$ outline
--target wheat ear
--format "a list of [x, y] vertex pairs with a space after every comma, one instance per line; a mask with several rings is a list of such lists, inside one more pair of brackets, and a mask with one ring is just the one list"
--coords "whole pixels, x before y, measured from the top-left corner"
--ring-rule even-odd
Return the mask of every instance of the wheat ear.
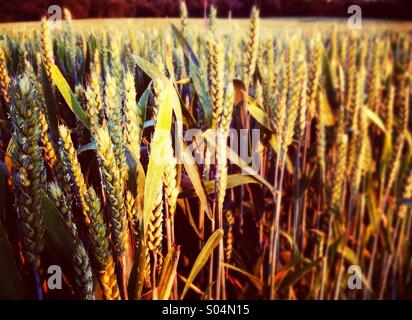
[[139, 160], [140, 156], [140, 140], [141, 132], [143, 125], [140, 119], [141, 119], [140, 110], [136, 102], [136, 93], [134, 77], [131, 72], [127, 72], [125, 78], [124, 83], [125, 91], [124, 104], [126, 125], [125, 136], [125, 142], [129, 147], [130, 151], [136, 160]]
[[73, 217], [71, 209], [65, 195], [57, 182], [52, 182], [48, 184], [48, 190], [52, 200], [55, 206], [63, 217], [66, 224], [76, 239], [78, 237], [78, 233], [77, 228], [73, 221]]
[[130, 229], [133, 235], [134, 241], [137, 243], [139, 239], [140, 230], [140, 220], [141, 220], [138, 214], [138, 212], [136, 208], [135, 199], [131, 191], [127, 190], [125, 198], [125, 202], [126, 208], [129, 224]]
[[92, 245], [93, 261], [99, 274], [100, 281], [105, 298], [111, 300], [116, 300], [120, 299], [120, 293], [115, 272], [115, 266], [109, 241], [109, 235], [101, 207], [100, 200], [92, 187], [88, 191], [88, 193], [85, 198], [88, 205], [88, 215], [90, 218], [89, 232]]
[[52, 67], [54, 63], [53, 47], [48, 22], [44, 17], [41, 22], [40, 30], [41, 32], [41, 55], [46, 74], [51, 84], [53, 82], [52, 75]]
[[223, 105], [224, 91], [223, 87], [224, 73], [224, 63], [223, 46], [216, 41], [213, 37], [209, 36], [207, 40], [208, 76], [209, 91], [212, 102], [213, 116], [212, 121], [212, 127], [216, 129], [222, 112]]
[[37, 94], [28, 77], [23, 77], [16, 80], [13, 86], [12, 101], [10, 111], [10, 116], [13, 128], [13, 136], [14, 146], [13, 157], [17, 164], [17, 167], [13, 167], [13, 177], [14, 189], [16, 197], [16, 207], [18, 214], [20, 231], [22, 235], [22, 244], [23, 254], [27, 262], [33, 264], [37, 270], [40, 264], [40, 255], [44, 247], [44, 232], [43, 213], [41, 207], [41, 203], [42, 199], [41, 192], [45, 186], [46, 180], [46, 173], [43, 161], [42, 153], [42, 149], [39, 144], [41, 136], [41, 130], [37, 123], [40, 111]]
[[243, 71], [244, 83], [246, 87], [246, 90], [248, 90], [250, 83], [255, 72], [259, 45], [259, 10], [254, 6], [251, 13], [249, 32], [247, 45], [246, 50], [246, 54], [244, 62], [244, 69]]
[[315, 40], [314, 44], [313, 55], [312, 54], [309, 70], [308, 93], [308, 106], [310, 114], [313, 115], [315, 111], [316, 100], [318, 95], [320, 79], [322, 71], [322, 62], [323, 52], [324, 48], [320, 37], [318, 36]]
[[337, 163], [333, 181], [331, 201], [331, 207], [336, 210], [340, 208], [340, 204], [342, 197], [343, 181], [344, 183], [346, 165], [347, 161], [347, 154], [348, 138], [346, 134], [342, 133], [338, 133], [338, 138], [337, 136], [338, 141], [337, 148], [338, 153], [337, 158]]
[[109, 120], [108, 119], [108, 124], [109, 134], [111, 138], [113, 146], [113, 150], [115, 157], [116, 163], [119, 169], [120, 176], [122, 184], [126, 181], [127, 175], [127, 169], [125, 152], [124, 147], [124, 137], [122, 124], [123, 120], [122, 109], [122, 99], [118, 92], [118, 85], [115, 78], [110, 75], [106, 75], [106, 79], [105, 96], [106, 108]]
[[83, 244], [81, 240], [77, 239], [75, 246], [73, 259], [73, 263], [75, 274], [75, 282], [78, 290], [83, 300], [94, 300], [95, 296], [93, 282], [93, 278], [91, 266], [89, 257]]
[[181, 27], [181, 32], [184, 37], [186, 37], [187, 33], [188, 19], [188, 13], [186, 4], [184, 0], [181, 0], [180, 3], [180, 9]]
[[3, 46], [0, 46], [0, 85], [1, 93], [3, 100], [6, 105], [8, 105], [10, 101], [9, 90], [10, 85], [11, 81], [6, 65], [7, 65], [6, 62], [4, 50]]
[[60, 149], [60, 155], [63, 162], [64, 170], [65, 174], [69, 177], [75, 196], [78, 205], [82, 210], [87, 222], [88, 220], [86, 213], [87, 209], [87, 205], [84, 198], [87, 193], [87, 188], [77, 155], [77, 153], [74, 147], [71, 137], [69, 129], [63, 125], [59, 125], [59, 133], [60, 137], [59, 141]]
[[51, 138], [48, 129], [48, 123], [45, 115], [43, 111], [40, 111], [39, 118], [40, 125], [41, 129], [41, 140], [44, 150], [44, 158], [50, 167], [50, 168], [54, 169], [57, 163], [57, 156], [54, 148], [52, 144]]
[[117, 256], [124, 256], [127, 244], [127, 216], [125, 206], [125, 198], [124, 194], [123, 183], [119, 169], [116, 162], [115, 155], [113, 151], [113, 146], [106, 125], [97, 130], [96, 139], [99, 163], [102, 171], [104, 184], [108, 202], [109, 214], [108, 213], [113, 239], [115, 252]]

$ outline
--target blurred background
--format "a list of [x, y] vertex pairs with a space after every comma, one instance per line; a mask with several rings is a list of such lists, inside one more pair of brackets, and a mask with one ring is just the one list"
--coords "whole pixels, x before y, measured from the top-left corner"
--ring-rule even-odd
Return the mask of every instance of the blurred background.
[[[361, 5], [363, 18], [376, 18], [412, 20], [412, 10], [410, 10], [411, 0], [287, 0], [186, 0], [190, 17], [202, 17], [206, 14], [209, 6], [213, 3], [218, 9], [218, 16], [227, 17], [230, 11], [233, 17], [248, 17], [252, 5], [257, 4], [261, 9], [261, 17], [288, 16], [311, 16], [348, 17], [347, 8], [352, 4]], [[51, 5], [58, 5], [69, 8], [74, 18], [78, 19], [89, 18], [140, 17], [173, 17], [179, 15], [179, 0], [34, 0], [28, 1], [0, 0], [0, 22], [27, 21], [38, 20], [47, 13], [47, 8]]]

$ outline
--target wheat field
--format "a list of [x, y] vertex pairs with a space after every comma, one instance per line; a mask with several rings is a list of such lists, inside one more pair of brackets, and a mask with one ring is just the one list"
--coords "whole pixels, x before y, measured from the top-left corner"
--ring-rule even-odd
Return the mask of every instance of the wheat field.
[[[216, 19], [216, 9], [212, 7], [208, 21], [189, 18], [183, 1], [180, 19], [73, 20], [68, 9], [59, 25], [48, 21], [0, 25], [0, 299], [104, 299], [109, 300], [194, 299], [412, 299], [412, 217], [412, 144], [410, 106], [412, 66], [412, 24], [366, 20], [360, 30], [349, 29], [344, 20], [259, 19], [259, 9], [253, 9], [249, 20]], [[60, 291], [50, 286], [51, 266], [56, 266], [63, 272]], [[246, 153], [246, 157], [231, 147], [234, 139]]]

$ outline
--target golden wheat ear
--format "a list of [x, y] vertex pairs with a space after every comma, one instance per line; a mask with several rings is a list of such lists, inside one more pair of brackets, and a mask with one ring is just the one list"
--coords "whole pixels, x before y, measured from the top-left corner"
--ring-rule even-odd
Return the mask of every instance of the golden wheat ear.
[[11, 81], [6, 65], [7, 65], [3, 46], [0, 46], [0, 87], [3, 100], [7, 107], [10, 102], [9, 90]]
[[50, 83], [53, 83], [52, 71], [52, 67], [55, 63], [53, 51], [53, 46], [48, 21], [44, 17], [41, 22], [40, 30], [41, 38], [40, 36], [41, 44], [41, 59], [46, 73]]

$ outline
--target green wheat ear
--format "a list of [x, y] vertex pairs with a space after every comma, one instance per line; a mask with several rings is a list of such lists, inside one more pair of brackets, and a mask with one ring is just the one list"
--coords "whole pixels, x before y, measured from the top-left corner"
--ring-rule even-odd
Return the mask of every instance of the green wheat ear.
[[19, 219], [19, 228], [22, 238], [22, 248], [23, 254], [27, 262], [33, 264], [37, 269], [40, 264], [40, 255], [44, 248], [44, 231], [43, 212], [41, 208], [42, 200], [41, 192], [46, 186], [46, 173], [43, 160], [42, 149], [39, 144], [41, 137], [41, 129], [38, 125], [38, 121], [40, 114], [39, 100], [33, 84], [26, 75], [15, 80], [12, 87], [12, 96], [13, 98], [10, 109], [10, 114], [13, 130], [13, 140], [14, 144], [13, 157], [16, 163], [13, 167], [12, 173], [16, 203], [16, 207]]
[[117, 164], [113, 146], [107, 127], [105, 125], [96, 131], [96, 138], [98, 158], [103, 177], [103, 183], [104, 185], [108, 203], [108, 213], [114, 244], [114, 249], [117, 256], [124, 256], [127, 244], [127, 215], [125, 205], [125, 198], [121, 173]]
[[87, 193], [87, 187], [85, 181], [78, 158], [77, 153], [74, 147], [69, 129], [63, 125], [59, 125], [59, 133], [60, 137], [59, 141], [60, 147], [60, 156], [63, 162], [64, 170], [65, 174], [70, 178], [70, 182], [78, 205], [82, 210], [86, 221], [88, 221], [87, 213], [87, 205], [84, 198]]
[[120, 294], [115, 271], [115, 267], [110, 243], [110, 239], [100, 201], [100, 200], [92, 186], [88, 191], [85, 199], [88, 205], [88, 215], [90, 218], [89, 235], [91, 242], [91, 251], [93, 264], [99, 275], [100, 283], [102, 287], [105, 299], [116, 300], [120, 298]]
[[106, 109], [108, 117], [108, 124], [109, 134], [111, 138], [116, 162], [118, 169], [120, 173], [122, 184], [124, 184], [127, 178], [127, 169], [125, 152], [124, 141], [123, 124], [122, 103], [122, 99], [118, 92], [118, 85], [115, 77], [112, 77], [109, 73], [106, 77], [105, 96]]
[[81, 240], [77, 240], [75, 244], [75, 249], [74, 253], [73, 262], [75, 273], [75, 281], [77, 288], [81, 295], [81, 298], [85, 300], [95, 300], [95, 295], [93, 281], [93, 276], [90, 262], [89, 257], [83, 244]]

